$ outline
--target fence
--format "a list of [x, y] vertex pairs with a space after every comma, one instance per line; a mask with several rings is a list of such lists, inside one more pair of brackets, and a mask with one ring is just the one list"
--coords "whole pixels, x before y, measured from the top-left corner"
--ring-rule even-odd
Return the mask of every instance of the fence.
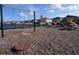
[[[3, 38], [4, 34], [4, 29], [13, 28], [18, 28], [31, 27], [31, 26], [34, 27], [34, 33], [35, 31], [35, 11], [29, 10], [27, 9], [17, 8], [10, 6], [8, 6], [0, 4], [0, 11], [1, 21], [1, 25], [0, 23], [1, 27], [0, 26], [1, 30], [1, 34]], [[32, 12], [34, 14], [32, 16], [28, 13]], [[33, 21], [30, 19], [27, 17], [32, 17], [33, 19]], [[7, 22], [4, 20], [9, 20]], [[27, 22], [30, 24], [25, 24]], [[30, 20], [28, 21], [25, 20]], [[32, 25], [31, 23], [32, 21]], [[5, 10], [6, 10], [6, 11], [5, 12]], [[17, 21], [14, 21], [15, 20]]]

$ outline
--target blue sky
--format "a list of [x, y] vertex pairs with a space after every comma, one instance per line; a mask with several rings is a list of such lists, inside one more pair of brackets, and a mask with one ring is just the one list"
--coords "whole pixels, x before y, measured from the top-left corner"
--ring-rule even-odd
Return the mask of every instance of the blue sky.
[[[38, 18], [42, 15], [45, 17], [50, 18], [59, 17], [57, 16], [61, 17], [65, 17], [67, 15], [72, 15], [79, 16], [79, 4], [2, 4], [5, 6], [14, 7], [12, 8], [8, 8], [4, 7], [3, 6], [3, 11], [4, 21], [14, 21], [12, 20], [17, 21], [19, 20], [20, 21], [24, 20], [33, 19], [33, 11], [36, 11], [36, 18]], [[20, 10], [12, 9], [14, 8], [19, 8], [22, 9], [26, 10], [27, 11]], [[29, 10], [30, 10], [30, 11], [29, 12]]]

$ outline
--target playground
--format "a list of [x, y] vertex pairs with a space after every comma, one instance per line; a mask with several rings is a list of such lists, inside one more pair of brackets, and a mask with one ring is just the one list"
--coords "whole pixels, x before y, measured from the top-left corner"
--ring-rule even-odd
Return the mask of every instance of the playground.
[[5, 33], [3, 38], [0, 38], [0, 54], [11, 54], [9, 55], [18, 54], [24, 54], [29, 55], [27, 54], [32, 55], [74, 55], [79, 54], [79, 30], [74, 30], [76, 31], [72, 30], [71, 31], [63, 30], [58, 30], [58, 28], [47, 28], [37, 27], [36, 30], [36, 32], [33, 31], [33, 28], [16, 29], [13, 29], [5, 30], [4, 34]]
[[[62, 18], [62, 20], [60, 21], [61, 18], [59, 17], [58, 17], [51, 19], [46, 18], [40, 15], [38, 20], [36, 17], [38, 15], [35, 13], [38, 13], [34, 10], [25, 9], [12, 7], [13, 6], [0, 5], [0, 13], [1, 11], [0, 16], [1, 20], [0, 27], [0, 54], [3, 55], [78, 55], [79, 53], [79, 25], [75, 22], [79, 22], [78, 21], [74, 22], [75, 19], [74, 18], [70, 16], [65, 16], [67, 17]], [[5, 22], [6, 18], [6, 15], [8, 15], [7, 17], [8, 17], [10, 21]], [[5, 11], [6, 9], [7, 11], [7, 12]], [[32, 13], [32, 15], [29, 14]], [[76, 19], [77, 21], [77, 16]], [[13, 21], [16, 20], [18, 21]], [[26, 17], [27, 15], [27, 19]]]

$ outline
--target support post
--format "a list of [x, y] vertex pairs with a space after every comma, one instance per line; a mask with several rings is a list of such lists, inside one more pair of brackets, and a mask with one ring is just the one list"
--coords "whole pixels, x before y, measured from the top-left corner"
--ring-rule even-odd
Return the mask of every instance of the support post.
[[1, 22], [1, 36], [4, 37], [4, 33], [3, 22], [3, 15], [2, 4], [0, 4], [0, 10]]
[[33, 12], [34, 14], [34, 33], [36, 31], [35, 20], [35, 11]]

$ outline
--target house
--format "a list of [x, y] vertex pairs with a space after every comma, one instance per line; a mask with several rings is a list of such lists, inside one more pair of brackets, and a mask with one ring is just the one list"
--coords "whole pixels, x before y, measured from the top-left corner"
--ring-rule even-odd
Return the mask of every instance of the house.
[[45, 25], [48, 24], [46, 25], [51, 25], [52, 21], [52, 20], [42, 16], [40, 16], [40, 18], [36, 21], [41, 25]]
[[33, 20], [28, 20], [23, 22], [25, 23], [23, 24], [29, 25], [33, 25]]
[[16, 21], [10, 21], [11, 26], [12, 25], [15, 25], [16, 23]]
[[41, 18], [43, 19], [39, 19], [38, 21], [40, 24], [41, 25], [45, 25], [46, 23], [46, 18]]
[[3, 23], [5, 24], [10, 24], [10, 21], [6, 21], [6, 22]]
[[48, 25], [52, 25], [52, 20], [50, 19], [46, 19], [46, 24]]
[[16, 21], [16, 24], [21, 24], [20, 21]]
[[57, 18], [53, 18], [52, 21], [52, 25], [56, 27], [60, 25], [61, 18], [59, 17], [55, 17]]

